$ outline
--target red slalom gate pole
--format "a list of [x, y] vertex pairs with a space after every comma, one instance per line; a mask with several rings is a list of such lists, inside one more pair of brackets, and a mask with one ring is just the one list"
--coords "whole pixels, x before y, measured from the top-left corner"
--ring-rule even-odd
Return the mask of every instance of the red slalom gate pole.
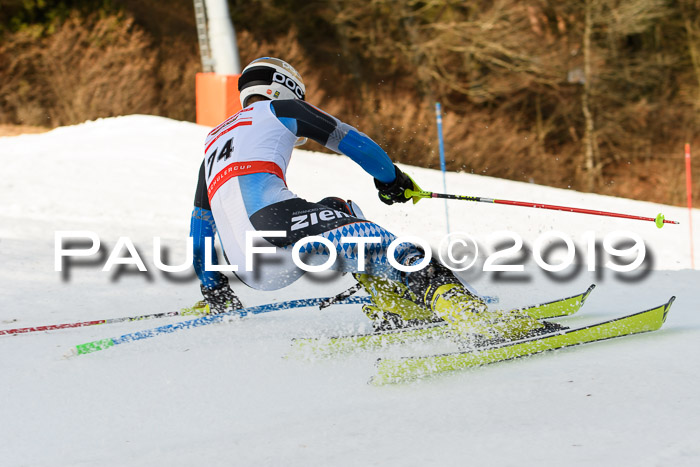
[[670, 220], [666, 220], [662, 214], [658, 214], [655, 218], [603, 211], [594, 210], [563, 206], [551, 205], [539, 203], [497, 199], [473, 196], [433, 193], [435, 192], [417, 191], [408, 189], [404, 192], [406, 197], [416, 200], [424, 198], [437, 198], [450, 199], [508, 205], [561, 211], [593, 215], [621, 218], [654, 222], [658, 228], [662, 228], [664, 224], [679, 224], [679, 222]]
[[685, 156], [686, 178], [687, 205], [688, 209], [689, 221], [690, 248], [691, 268], [695, 270], [694, 253], [693, 228], [692, 215], [692, 190], [691, 167], [691, 160], [690, 143], [685, 143]]

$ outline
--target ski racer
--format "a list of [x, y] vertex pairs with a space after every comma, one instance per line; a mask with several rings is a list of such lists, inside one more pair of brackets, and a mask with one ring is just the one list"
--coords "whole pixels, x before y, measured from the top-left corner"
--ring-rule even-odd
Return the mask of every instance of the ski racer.
[[[235, 274], [245, 284], [258, 290], [277, 290], [297, 280], [304, 272], [291, 261], [291, 253], [295, 243], [310, 236], [320, 236], [332, 242], [338, 256], [332, 269], [353, 273], [372, 297], [374, 303], [363, 308], [377, 330], [445, 320], [463, 334], [492, 338], [521, 335], [543, 327], [539, 322], [520, 315], [506, 316], [487, 311], [483, 301], [455, 277], [449, 269], [434, 260], [418, 271], [406, 273], [392, 267], [387, 258], [387, 248], [396, 237], [384, 228], [366, 219], [356, 203], [330, 196], [317, 202], [306, 201], [287, 187], [285, 176], [294, 147], [309, 138], [334, 151], [348, 156], [374, 178], [380, 201], [388, 205], [407, 202], [406, 189], [419, 190], [414, 181], [394, 164], [383, 149], [366, 135], [305, 101], [305, 87], [300, 75], [291, 65], [277, 58], [263, 57], [252, 61], [243, 71], [238, 82], [242, 109], [212, 130], [205, 140], [204, 160], [201, 164], [191, 220], [191, 235], [194, 240], [194, 266], [201, 283], [201, 293], [214, 314], [243, 307], [223, 274], [205, 269], [206, 242], [218, 234], [227, 262], [239, 266]], [[260, 260], [250, 271], [246, 270], [246, 251], [253, 245], [246, 232], [261, 232], [254, 247], [276, 247], [274, 260]], [[325, 264], [330, 254], [328, 247], [320, 242], [308, 242], [301, 249], [306, 265]], [[394, 252], [397, 263], [409, 266], [424, 259], [424, 251], [410, 243], [401, 243]], [[342, 243], [341, 237], [376, 237], [380, 242], [363, 244], [365, 263], [358, 264], [358, 243]], [[272, 236], [269, 231], [283, 231], [285, 236]], [[212, 263], [217, 265], [217, 257], [211, 248]]]

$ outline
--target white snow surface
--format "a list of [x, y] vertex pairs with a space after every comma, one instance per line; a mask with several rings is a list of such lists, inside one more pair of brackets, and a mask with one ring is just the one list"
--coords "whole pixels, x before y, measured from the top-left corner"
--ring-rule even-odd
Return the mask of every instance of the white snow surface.
[[[483, 294], [500, 297], [498, 308], [532, 304], [582, 292], [591, 282], [599, 285], [579, 314], [566, 321], [577, 326], [652, 307], [678, 296], [661, 331], [577, 347], [425, 379], [414, 383], [376, 387], [368, 384], [377, 357], [431, 353], [431, 343], [312, 360], [285, 359], [293, 337], [351, 333], [370, 329], [359, 305], [338, 305], [322, 311], [313, 308], [278, 311], [160, 336], [77, 357], [64, 357], [74, 345], [185, 320], [180, 317], [0, 337], [0, 464], [4, 466], [388, 466], [537, 465], [682, 466], [700, 465], [700, 271], [690, 269], [688, 210], [466, 174], [449, 173], [446, 182], [450, 192], [505, 199], [524, 200], [655, 217], [659, 211], [682, 224], [657, 229], [653, 223], [462, 201], [449, 201], [451, 231], [464, 231], [483, 241], [487, 254], [495, 248], [494, 232], [509, 230], [521, 236], [530, 250], [537, 237], [556, 229], [583, 247], [582, 233], [592, 230], [599, 240], [616, 230], [637, 232], [655, 261], [648, 273], [617, 274], [600, 266], [549, 277], [536, 266], [529, 251], [512, 261], [525, 261], [525, 273], [486, 274], [477, 266], [464, 276]], [[134, 115], [88, 122], [39, 134], [0, 138], [0, 329], [67, 323], [177, 310], [200, 299], [198, 282], [190, 276], [176, 282], [153, 267], [153, 237], [160, 237], [171, 252], [169, 263], [182, 263], [203, 141], [210, 128], [158, 117]], [[415, 205], [384, 206], [377, 199], [371, 178], [347, 158], [298, 150], [288, 171], [288, 186], [311, 201], [332, 195], [356, 200], [369, 218], [399, 235], [417, 235], [436, 247], [445, 234], [445, 202], [426, 199]], [[109, 254], [120, 237], [130, 237], [150, 271], [101, 272], [105, 257], [69, 269], [68, 277], [54, 270], [54, 233], [60, 230], [96, 232]], [[256, 292], [231, 281], [245, 305], [334, 294], [353, 284], [352, 278], [325, 275], [315, 280], [308, 278], [277, 292]], [[442, 176], [439, 171], [401, 166], [424, 188], [442, 192]], [[694, 210], [696, 263], [700, 265], [700, 212]]]

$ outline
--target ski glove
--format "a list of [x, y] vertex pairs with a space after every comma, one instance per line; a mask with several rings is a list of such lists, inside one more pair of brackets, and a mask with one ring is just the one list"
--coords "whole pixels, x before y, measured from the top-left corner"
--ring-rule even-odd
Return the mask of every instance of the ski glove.
[[205, 287], [202, 283], [200, 286], [202, 294], [209, 307], [212, 314], [217, 314], [237, 310], [244, 307], [238, 298], [228, 285], [228, 281], [226, 278], [225, 282], [218, 286], [213, 288]]
[[408, 189], [418, 191], [419, 189], [411, 178], [394, 165], [396, 173], [396, 179], [390, 183], [383, 183], [375, 178], [374, 182], [378, 192], [379, 200], [386, 204], [390, 205], [396, 202], [400, 203], [404, 203], [411, 199], [405, 195], [405, 190]]

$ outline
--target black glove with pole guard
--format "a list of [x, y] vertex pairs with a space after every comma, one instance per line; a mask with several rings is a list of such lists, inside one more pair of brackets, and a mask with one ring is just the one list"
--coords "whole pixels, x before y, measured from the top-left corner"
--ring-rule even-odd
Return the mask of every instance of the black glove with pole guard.
[[376, 189], [377, 188], [380, 201], [388, 205], [395, 203], [406, 203], [411, 197], [406, 196], [405, 191], [408, 189], [416, 191], [420, 190], [412, 179], [408, 175], [401, 171], [398, 167], [394, 165], [396, 174], [396, 179], [390, 183], [384, 183], [375, 178], [374, 181]]
[[200, 284], [201, 291], [204, 298], [210, 309], [210, 313], [216, 314], [233, 311], [244, 307], [238, 298], [229, 286], [228, 281], [224, 275], [223, 277], [224, 281], [219, 286], [212, 288], [206, 287], [202, 284]]

